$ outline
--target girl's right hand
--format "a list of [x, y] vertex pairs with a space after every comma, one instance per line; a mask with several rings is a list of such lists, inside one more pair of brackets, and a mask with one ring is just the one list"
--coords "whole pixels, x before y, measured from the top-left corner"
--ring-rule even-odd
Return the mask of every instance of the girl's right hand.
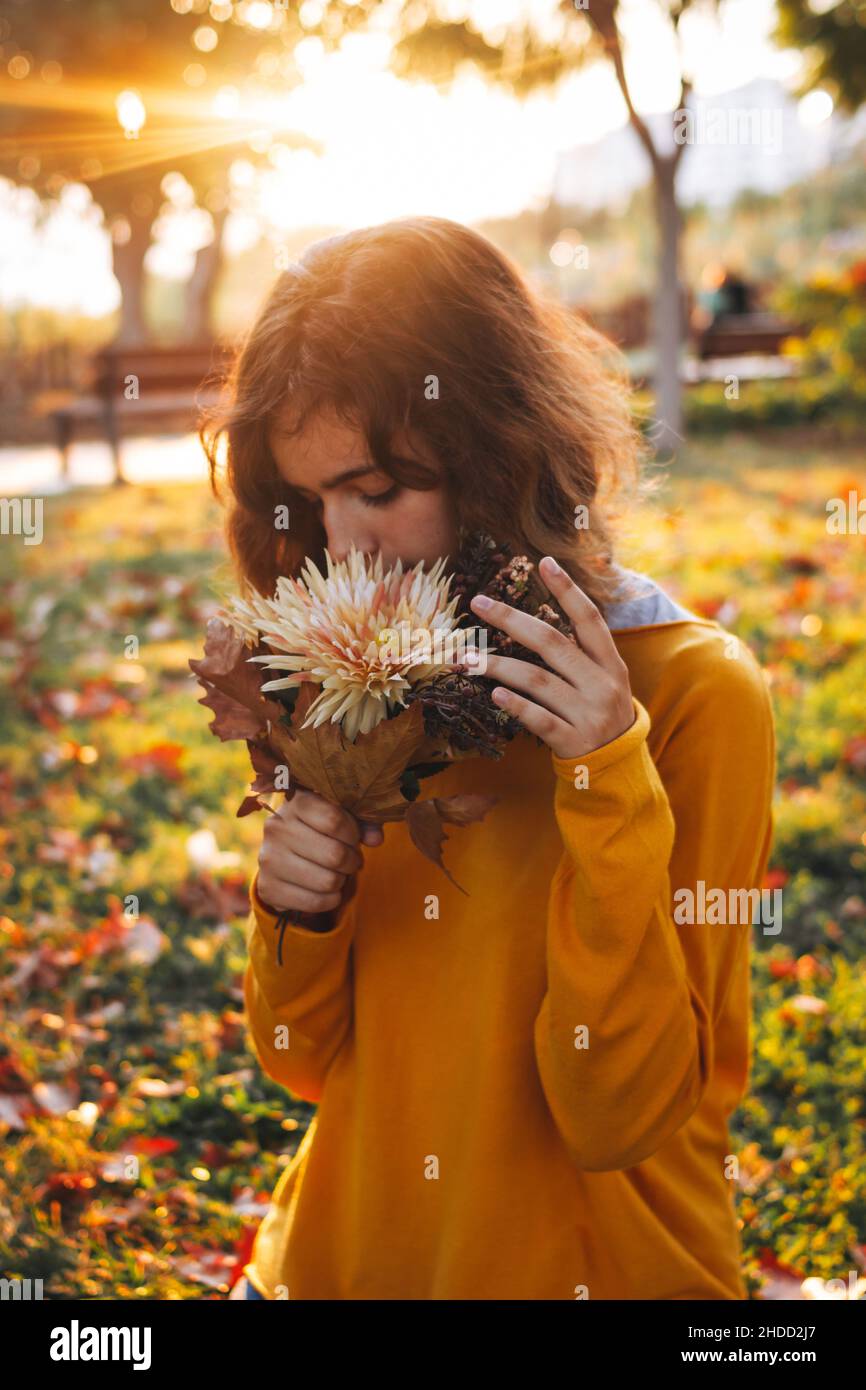
[[364, 865], [359, 845], [379, 846], [384, 839], [381, 827], [363, 822], [318, 794], [299, 790], [266, 819], [258, 861], [257, 892], [263, 903], [277, 912], [290, 909], [316, 914], [335, 910], [341, 903], [347, 879]]

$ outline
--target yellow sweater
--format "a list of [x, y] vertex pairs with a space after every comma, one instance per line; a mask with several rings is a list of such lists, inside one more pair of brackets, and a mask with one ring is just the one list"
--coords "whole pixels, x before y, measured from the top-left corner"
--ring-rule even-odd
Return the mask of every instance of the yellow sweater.
[[[482, 823], [452, 830], [444, 855], [466, 898], [414, 848], [403, 824], [388, 824], [383, 845], [367, 851], [355, 893], [328, 934], [290, 924], [277, 965], [275, 921], [251, 885], [245, 994], [252, 1043], [266, 1073], [319, 1109], [278, 1183], [244, 1272], [266, 1299], [744, 1299], [727, 1121], [747, 1085], [749, 1058], [749, 955], [751, 922], [677, 924], [676, 890], [747, 889], [760, 888], [771, 840], [775, 737], [768, 689], [753, 655], [714, 622], [694, 618], [613, 631], [629, 670], [637, 720], [627, 732], [579, 760], [561, 760], [527, 734], [519, 734], [500, 761], [469, 759], [422, 785], [422, 795], [488, 790], [500, 799]], [[588, 771], [588, 786], [574, 786], [579, 766]]]

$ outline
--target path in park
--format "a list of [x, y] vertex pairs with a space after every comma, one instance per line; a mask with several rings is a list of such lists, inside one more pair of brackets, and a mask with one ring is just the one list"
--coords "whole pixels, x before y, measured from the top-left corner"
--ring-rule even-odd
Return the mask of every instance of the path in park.
[[[59, 454], [51, 445], [0, 447], [0, 496], [23, 495], [49, 495], [82, 484], [108, 484], [113, 473], [108, 445], [99, 441], [78, 441], [69, 446], [69, 477], [64, 481], [60, 475]], [[131, 438], [122, 442], [122, 466], [125, 479], [135, 483], [194, 480], [207, 477], [207, 464], [196, 435], [189, 434]]]

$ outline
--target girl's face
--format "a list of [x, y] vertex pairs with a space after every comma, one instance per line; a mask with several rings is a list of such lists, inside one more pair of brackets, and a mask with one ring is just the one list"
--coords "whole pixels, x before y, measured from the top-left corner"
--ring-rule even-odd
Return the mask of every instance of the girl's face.
[[[345, 424], [331, 411], [322, 411], [312, 418], [301, 433], [292, 437], [280, 429], [279, 417], [269, 435], [270, 448], [283, 480], [318, 508], [329, 552], [336, 561], [346, 557], [352, 542], [363, 554], [372, 555], [381, 550], [386, 568], [401, 558], [405, 568], [422, 561], [430, 567], [440, 556], [456, 554], [457, 534], [451, 506], [444, 485], [424, 491], [401, 486], [375, 468], [370, 458], [363, 433]], [[396, 456], [432, 465], [442, 475], [436, 460], [401, 431], [395, 432], [390, 444]]]

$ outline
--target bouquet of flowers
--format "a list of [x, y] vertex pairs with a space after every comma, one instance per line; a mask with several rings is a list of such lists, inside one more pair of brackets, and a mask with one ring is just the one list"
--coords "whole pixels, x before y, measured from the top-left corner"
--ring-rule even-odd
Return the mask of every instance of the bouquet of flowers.
[[[453, 574], [445, 576], [443, 559], [426, 572], [422, 563], [405, 572], [400, 562], [385, 572], [381, 555], [369, 560], [353, 548], [345, 561], [335, 562], [326, 550], [326, 575], [307, 559], [298, 579], [279, 577], [273, 596], [232, 597], [208, 624], [203, 657], [188, 662], [206, 692], [199, 702], [214, 711], [210, 729], [221, 740], [246, 740], [255, 777], [236, 814], [273, 809], [266, 798], [281, 790], [290, 797], [299, 786], [320, 794], [366, 822], [406, 821], [412, 841], [455, 882], [441, 859], [446, 824], [463, 825], [482, 819], [497, 798], [476, 793], [419, 800], [421, 780], [468, 756], [502, 757], [505, 745], [522, 726], [489, 699], [493, 683], [483, 675], [488, 635], [496, 640], [496, 651], [539, 663], [539, 657], [483, 623], [467, 606], [475, 593], [486, 593], [541, 618], [572, 638], [570, 622], [543, 591], [531, 564], [524, 556], [512, 557], [483, 534], [462, 546]], [[478, 658], [473, 670], [464, 659], [471, 650]]]

